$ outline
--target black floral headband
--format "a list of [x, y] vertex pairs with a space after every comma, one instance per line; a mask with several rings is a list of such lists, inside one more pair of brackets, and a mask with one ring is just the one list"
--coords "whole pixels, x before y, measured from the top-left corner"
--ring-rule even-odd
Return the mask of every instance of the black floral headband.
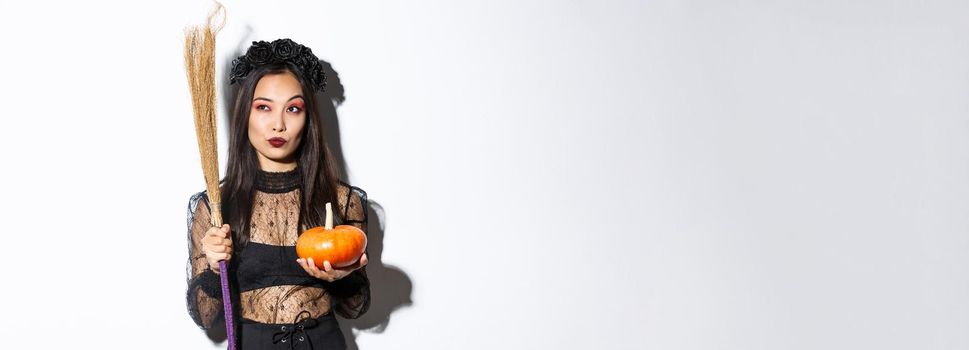
[[254, 41], [245, 54], [233, 60], [230, 75], [230, 85], [241, 81], [254, 69], [264, 64], [290, 62], [299, 70], [301, 75], [317, 90], [324, 92], [326, 87], [326, 76], [321, 62], [312, 52], [310, 48], [296, 43], [289, 39], [277, 39], [270, 43], [265, 41]]

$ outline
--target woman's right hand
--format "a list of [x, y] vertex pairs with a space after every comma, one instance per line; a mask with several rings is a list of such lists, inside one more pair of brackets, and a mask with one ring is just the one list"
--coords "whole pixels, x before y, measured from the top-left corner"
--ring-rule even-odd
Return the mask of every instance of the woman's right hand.
[[228, 261], [231, 257], [232, 251], [232, 243], [229, 224], [225, 224], [221, 227], [210, 227], [202, 239], [202, 249], [210, 268], [216, 273], [220, 273], [219, 261], [224, 260]]

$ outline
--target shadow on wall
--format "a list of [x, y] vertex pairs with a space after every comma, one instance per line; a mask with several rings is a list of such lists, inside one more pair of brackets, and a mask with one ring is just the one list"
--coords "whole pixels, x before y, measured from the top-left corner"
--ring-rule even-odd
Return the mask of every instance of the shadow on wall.
[[368, 204], [369, 210], [367, 255], [369, 260], [366, 271], [371, 284], [371, 303], [368, 311], [357, 319], [340, 319], [340, 326], [346, 340], [348, 350], [358, 350], [353, 329], [371, 333], [382, 333], [390, 323], [390, 316], [395, 310], [412, 305], [411, 295], [412, 291], [412, 283], [409, 277], [400, 269], [391, 265], [385, 265], [382, 260], [382, 256], [385, 227], [385, 218], [383, 208], [371, 199]]
[[[340, 319], [340, 326], [346, 340], [348, 350], [358, 350], [353, 329], [375, 333], [382, 333], [389, 324], [391, 313], [400, 308], [411, 305], [412, 281], [400, 268], [384, 264], [382, 260], [383, 244], [386, 224], [384, 208], [373, 199], [368, 199], [368, 223], [367, 228], [368, 238], [367, 255], [369, 260], [366, 271], [371, 284], [371, 303], [367, 313], [356, 319]], [[337, 73], [328, 62], [322, 60], [327, 78], [327, 88], [321, 101], [330, 101], [334, 103], [320, 103], [320, 114], [327, 141], [342, 178], [346, 180], [348, 176], [347, 168], [343, 153], [336, 107], [345, 100], [344, 88]]]

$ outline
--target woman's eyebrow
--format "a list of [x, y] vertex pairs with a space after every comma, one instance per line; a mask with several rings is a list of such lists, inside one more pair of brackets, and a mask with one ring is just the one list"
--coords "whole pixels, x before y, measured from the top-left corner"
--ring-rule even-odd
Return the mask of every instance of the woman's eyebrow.
[[[260, 100], [262, 100], [267, 101], [271, 103], [274, 102], [273, 100], [265, 97], [257, 97], [253, 99], [253, 101]], [[301, 95], [296, 95], [287, 100], [287, 102], [298, 98], [303, 98], [303, 96]]]

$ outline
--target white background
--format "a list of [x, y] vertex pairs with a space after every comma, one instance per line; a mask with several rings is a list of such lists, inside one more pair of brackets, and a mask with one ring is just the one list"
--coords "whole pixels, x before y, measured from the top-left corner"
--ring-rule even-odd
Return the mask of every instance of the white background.
[[[382, 252], [373, 264], [375, 310], [354, 331], [359, 349], [967, 349], [969, 341], [969, 3], [962, 1], [404, 1], [225, 2], [229, 19], [219, 38], [220, 66], [253, 41], [288, 37], [311, 48], [338, 72], [348, 98], [338, 111], [341, 143], [351, 182], [369, 192], [382, 236]], [[189, 196], [203, 187], [182, 60], [182, 28], [200, 22], [211, 5], [206, 1], [122, 2], [0, 3], [3, 182], [3, 292], [0, 298], [0, 348], [218, 348], [192, 323], [185, 309], [185, 210]]]

